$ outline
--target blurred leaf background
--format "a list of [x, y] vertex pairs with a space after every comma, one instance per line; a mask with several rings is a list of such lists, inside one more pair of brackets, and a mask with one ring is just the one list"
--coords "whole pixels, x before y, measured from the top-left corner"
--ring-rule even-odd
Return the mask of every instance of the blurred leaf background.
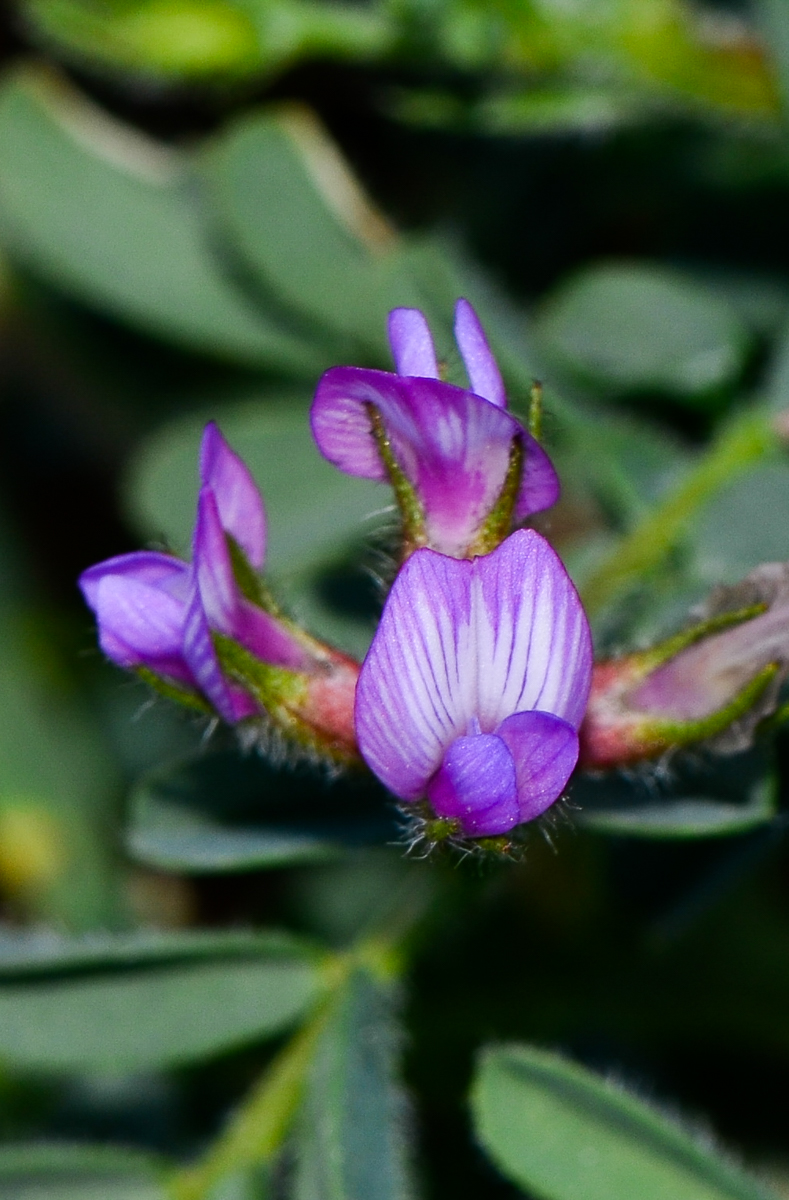
[[576, 780], [568, 813], [547, 840], [535, 833], [522, 864], [409, 860], [395, 813], [377, 785], [270, 767], [104, 664], [74, 579], [90, 562], [143, 545], [188, 549], [201, 427], [214, 416], [261, 482], [269, 515], [271, 584], [307, 627], [362, 655], [382, 600], [372, 579], [393, 533], [387, 491], [333, 472], [313, 447], [305, 417], [318, 374], [336, 362], [389, 368], [384, 316], [395, 304], [426, 311], [451, 380], [463, 380], [450, 322], [458, 294], [476, 304], [502, 366], [512, 406], [524, 412], [533, 379], [545, 382], [545, 439], [563, 477], [563, 500], [539, 525], [564, 556], [588, 603], [601, 653], [669, 634], [715, 583], [735, 581], [761, 561], [789, 559], [789, 7], [773, 0], [124, 0], [14, 0], [0, 13], [0, 1191], [15, 1200], [264, 1200], [386, 1200], [532, 1196], [537, 1200], [724, 1200], [789, 1195], [789, 867], [786, 733], [731, 761], [692, 754], [635, 777]]

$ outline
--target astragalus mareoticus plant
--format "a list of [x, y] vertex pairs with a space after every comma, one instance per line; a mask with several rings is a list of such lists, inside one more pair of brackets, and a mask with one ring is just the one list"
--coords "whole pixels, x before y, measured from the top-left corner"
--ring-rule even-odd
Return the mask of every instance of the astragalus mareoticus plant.
[[533, 432], [507, 410], [503, 379], [474, 309], [462, 298], [455, 311], [455, 338], [468, 375], [469, 389], [443, 382], [427, 319], [418, 309], [394, 309], [389, 315], [389, 336], [396, 372], [337, 366], [326, 372], [316, 389], [310, 421], [318, 449], [340, 470], [391, 485], [401, 518], [397, 571], [369, 652], [361, 665], [304, 630], [284, 614], [259, 576], [265, 558], [266, 526], [263, 502], [248, 470], [212, 423], [204, 431], [191, 564], [161, 552], [144, 551], [112, 558], [83, 572], [80, 587], [98, 622], [100, 643], [107, 656], [173, 699], [237, 726], [245, 743], [269, 749], [278, 738], [338, 768], [371, 770], [404, 806], [430, 844], [446, 841], [507, 849], [514, 830], [542, 816], [565, 793], [578, 760], [594, 769], [611, 768], [656, 756], [675, 745], [710, 738], [754, 714], [749, 731], [775, 701], [774, 680], [789, 657], [787, 626], [760, 601], [712, 617], [652, 651], [593, 666], [592, 640], [581, 601], [558, 555], [541, 534], [522, 525], [559, 498], [558, 475]]

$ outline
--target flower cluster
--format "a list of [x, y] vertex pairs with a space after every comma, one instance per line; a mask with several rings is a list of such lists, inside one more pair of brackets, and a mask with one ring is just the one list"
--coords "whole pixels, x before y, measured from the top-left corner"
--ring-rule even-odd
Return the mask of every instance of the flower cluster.
[[743, 611], [712, 614], [686, 634], [657, 649], [594, 667], [589, 626], [579, 597], [555, 550], [523, 521], [557, 501], [560, 486], [551, 461], [532, 434], [507, 410], [503, 380], [476, 313], [461, 299], [455, 312], [455, 338], [469, 379], [467, 390], [442, 381], [430, 330], [421, 311], [396, 308], [388, 318], [395, 372], [336, 366], [317, 385], [311, 416], [312, 431], [321, 453], [341, 471], [391, 484], [402, 517], [400, 565], [369, 652], [361, 665], [302, 630], [280, 611], [259, 576], [265, 559], [266, 525], [263, 503], [250, 472], [211, 423], [204, 432], [191, 563], [153, 550], [124, 555], [90, 567], [81, 577], [82, 592], [98, 620], [100, 644], [108, 657], [175, 699], [207, 711], [245, 731], [247, 739], [269, 745], [272, 730], [335, 764], [364, 763], [398, 799], [422, 815], [433, 837], [496, 838], [540, 816], [562, 795], [579, 758], [592, 768], [619, 766], [658, 754], [668, 746], [737, 728], [749, 729], [775, 700], [779, 678], [789, 669], [785, 575], [768, 587]]

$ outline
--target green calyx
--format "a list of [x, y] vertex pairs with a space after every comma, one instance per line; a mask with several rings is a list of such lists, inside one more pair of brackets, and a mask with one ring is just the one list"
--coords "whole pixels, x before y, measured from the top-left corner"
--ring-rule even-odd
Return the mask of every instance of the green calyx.
[[401, 517], [405, 558], [414, 550], [428, 544], [425, 513], [415, 489], [401, 468], [394, 454], [389, 437], [379, 410], [369, 401], [365, 406], [371, 421], [371, 428], [381, 461], [385, 468], [390, 483], [393, 489]]
[[234, 577], [244, 597], [272, 615], [280, 616], [278, 607], [271, 593], [251, 565], [245, 553], [239, 544], [230, 534], [225, 533], [226, 541], [231, 560]]
[[250, 693], [277, 725], [283, 728], [284, 732], [295, 733], [299, 723], [291, 711], [303, 701], [306, 687], [305, 676], [301, 673], [263, 662], [231, 638], [219, 633], [213, 633], [213, 640], [222, 669]]
[[209, 714], [213, 711], [210, 705], [199, 694], [172, 681], [166, 679], [145, 667], [140, 666], [134, 669], [134, 673], [151, 688], [164, 697], [192, 710], [205, 714]]
[[467, 552], [467, 557], [488, 554], [504, 541], [512, 529], [513, 517], [522, 479], [525, 454], [525, 448], [521, 437], [517, 434], [511, 442], [507, 472], [504, 483], [494, 506], [488, 515]]

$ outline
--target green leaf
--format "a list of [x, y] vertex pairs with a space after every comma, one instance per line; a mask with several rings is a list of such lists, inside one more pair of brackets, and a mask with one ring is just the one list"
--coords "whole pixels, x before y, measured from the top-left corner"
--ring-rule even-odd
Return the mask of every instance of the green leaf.
[[747, 332], [731, 307], [712, 290], [675, 271], [646, 264], [610, 263], [584, 269], [560, 286], [544, 306], [537, 324], [537, 333], [546, 356], [581, 380], [621, 392], [655, 390], [676, 395], [703, 405], [740, 371], [748, 342]]
[[92, 1146], [63, 1143], [4, 1144], [0, 1149], [0, 1183], [4, 1200], [165, 1200], [166, 1192], [159, 1178], [161, 1171], [153, 1161], [140, 1154], [104, 1146]]
[[107, 812], [116, 798], [119, 780], [96, 725], [84, 710], [50, 640], [43, 620], [32, 611], [0, 607], [3, 636], [0, 646], [0, 886], [24, 908], [45, 919], [78, 929], [118, 921], [121, 907], [111, 872], [111, 854], [101, 835]]
[[[250, 468], [260, 486], [265, 501], [269, 532], [266, 572], [295, 572], [341, 553], [350, 543], [373, 533], [376, 526], [368, 518], [391, 500], [387, 489], [343, 474], [321, 457], [311, 437], [306, 403], [294, 400], [289, 403], [254, 402], [224, 411], [220, 422], [223, 433]], [[132, 522], [144, 537], [162, 539], [177, 550], [186, 551], [190, 543], [196, 507], [199, 444], [204, 424], [214, 413], [179, 420], [159, 430], [146, 442], [131, 465], [124, 488], [125, 506]]]
[[22, 929], [13, 930], [4, 929], [0, 936], [0, 979], [28, 980], [55, 975], [59, 977], [103, 969], [141, 968], [193, 963], [220, 958], [280, 957], [286, 960], [311, 955], [311, 949], [298, 939], [282, 932], [206, 931], [163, 932], [142, 930], [114, 934], [95, 932], [72, 938], [51, 930]]
[[26, 0], [26, 16], [41, 35], [57, 43], [59, 49], [69, 57], [151, 75], [201, 77], [225, 73], [231, 76], [260, 68], [261, 62], [255, 25], [239, 5], [218, 0], [127, 0], [98, 6], [85, 0]]
[[605, 834], [648, 839], [688, 839], [730, 836], [747, 832], [773, 821], [777, 810], [777, 789], [772, 764], [761, 750], [753, 750], [740, 754], [718, 758], [703, 765], [687, 758], [675, 766], [670, 789], [663, 788], [663, 796], [654, 781], [622, 776], [580, 776], [574, 780], [571, 796], [580, 826]]
[[350, 847], [392, 840], [397, 831], [391, 811], [378, 787], [370, 781], [329, 781], [315, 770], [277, 770], [257, 755], [242, 757], [237, 751], [199, 756], [161, 769], [145, 778], [134, 793], [128, 847], [135, 858], [155, 867], [198, 874], [243, 871], [334, 859]]
[[85, 303], [140, 330], [187, 347], [247, 365], [269, 367], [309, 377], [330, 364], [303, 341], [253, 306], [224, 273], [214, 256], [204, 217], [182, 158], [104, 116], [64, 84], [29, 69], [11, 76], [0, 91], [0, 238], [12, 256], [40, 278]]
[[701, 1145], [678, 1126], [622, 1088], [556, 1055], [525, 1046], [488, 1047], [481, 1056], [472, 1092], [472, 1105], [477, 1138], [506, 1177], [542, 1200], [686, 1200], [775, 1200], [770, 1192], [711, 1151], [708, 1141]]
[[722, 836], [744, 833], [770, 822], [775, 817], [776, 809], [771, 790], [765, 786], [749, 802], [739, 804], [711, 798], [686, 798], [641, 805], [633, 808], [600, 809], [579, 813], [579, 824], [596, 831], [619, 836], [660, 839], [685, 839]]
[[313, 1062], [297, 1127], [294, 1200], [406, 1200], [414, 1195], [409, 1168], [409, 1152], [405, 1135], [406, 1102], [395, 1076], [398, 1054], [398, 1035], [389, 992], [365, 972], [359, 970], [351, 977], [324, 1032]]
[[184, 953], [183, 935], [177, 935], [172, 961], [114, 962], [54, 976], [35, 974], [23, 981], [4, 979], [0, 984], [0, 1060], [13, 1069], [30, 1072], [133, 1071], [197, 1061], [274, 1034], [294, 1023], [314, 1000], [319, 982], [314, 954], [282, 945], [235, 948], [232, 942], [209, 957], [197, 941], [190, 961]]
[[762, 464], [743, 477], [736, 479], [720, 490], [706, 505], [691, 530], [692, 546], [695, 551], [694, 571], [707, 583], [736, 582], [761, 563], [789, 560], [789, 528], [785, 517], [789, 507], [789, 467], [783, 462]]
[[363, 347], [379, 366], [390, 365], [385, 318], [391, 307], [420, 305], [419, 291], [396, 253], [396, 236], [370, 204], [331, 139], [308, 110], [292, 107], [273, 113], [246, 116], [221, 135], [206, 157], [205, 172], [215, 213], [246, 263], [255, 271], [265, 287], [321, 329], [330, 330], [352, 356], [354, 347]]

